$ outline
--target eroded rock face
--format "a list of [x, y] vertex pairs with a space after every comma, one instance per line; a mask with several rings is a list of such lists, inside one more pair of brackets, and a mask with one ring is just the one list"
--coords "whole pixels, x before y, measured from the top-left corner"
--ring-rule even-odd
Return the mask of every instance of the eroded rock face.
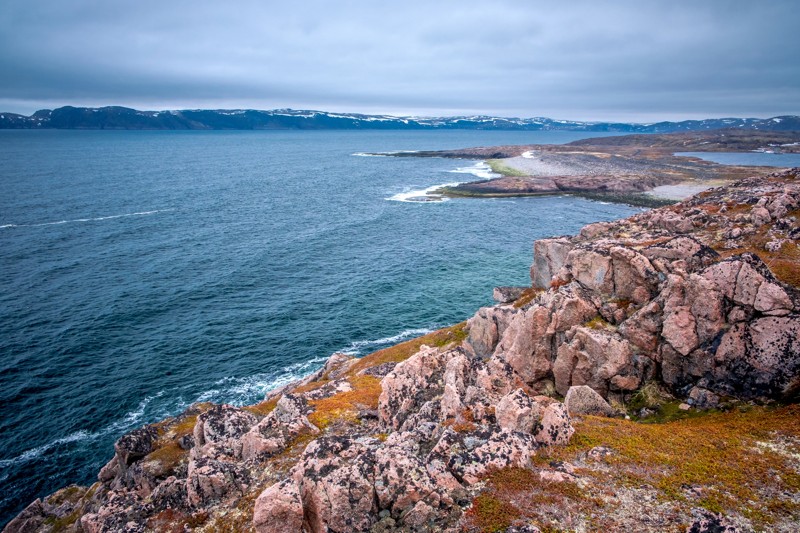
[[293, 532], [302, 532], [303, 518], [303, 507], [299, 487], [292, 479], [287, 479], [268, 488], [260, 494], [255, 503], [254, 509], [253, 526], [257, 533], [275, 533], [280, 531]]
[[285, 393], [278, 401], [275, 409], [262, 420], [241, 437], [241, 456], [245, 459], [252, 459], [269, 456], [283, 451], [291, 440], [303, 433], [319, 434], [319, 429], [310, 422], [306, 415], [312, 410], [308, 408], [306, 400], [301, 397]]
[[[768, 223], [773, 252], [786, 245], [797, 248], [791, 224], [779, 220], [800, 203], [800, 187], [795, 180], [787, 182], [751, 179], [729, 189], [719, 189], [676, 206], [643, 213], [621, 222], [591, 224], [576, 237], [547, 239], [536, 242], [531, 276], [535, 287], [550, 288], [518, 310], [507, 305], [502, 312], [503, 329], [486, 327], [496, 312], [485, 308], [469, 322], [471, 339], [481, 348], [475, 352], [504, 362], [523, 383], [534, 390], [544, 390], [553, 384], [557, 392], [564, 395], [573, 386], [586, 385], [604, 397], [629, 395], [651, 379], [663, 382], [672, 393], [682, 395], [699, 383], [711, 393], [747, 398], [776, 397], [798, 388], [800, 359], [796, 341], [800, 297], [796, 288], [780, 282], [758, 256], [750, 252], [739, 253], [723, 259], [715, 249], [737, 248]], [[760, 196], [753, 196], [747, 187], [757, 188]], [[736, 207], [735, 213], [727, 214], [727, 205]]]
[[288, 480], [283, 480], [265, 490], [258, 499], [253, 525], [258, 531], [265, 531], [282, 515], [294, 523], [301, 518], [305, 530], [322, 532], [369, 531], [379, 522], [407, 528], [424, 526], [439, 529], [454, 516], [459, 517], [470, 487], [496, 469], [531, 466], [531, 458], [541, 447], [567, 443], [573, 431], [568, 414], [560, 403], [548, 397], [530, 396], [509, 367], [496, 359], [485, 360], [471, 357], [461, 348], [444, 350], [423, 346], [419, 352], [397, 365], [383, 380], [379, 402], [380, 424], [390, 433], [383, 442], [370, 435], [321, 436], [309, 444]]

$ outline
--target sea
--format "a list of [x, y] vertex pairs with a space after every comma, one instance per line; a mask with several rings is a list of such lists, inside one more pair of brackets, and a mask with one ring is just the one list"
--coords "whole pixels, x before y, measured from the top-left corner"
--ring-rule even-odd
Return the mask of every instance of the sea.
[[493, 286], [528, 284], [534, 239], [574, 233], [587, 223], [629, 216], [640, 208], [563, 196], [508, 199], [454, 199], [437, 202], [414, 201], [434, 186], [492, 177], [482, 161], [368, 155], [381, 152], [447, 149], [486, 145], [566, 142], [591, 135], [583, 132], [421, 131], [4, 131], [0, 131], [0, 526], [32, 501], [68, 484], [91, 484], [102, 466], [113, 456], [113, 442], [128, 431], [179, 413], [195, 402], [256, 403], [270, 390], [315, 370], [335, 351], [358, 356], [469, 318], [480, 306], [490, 305]]

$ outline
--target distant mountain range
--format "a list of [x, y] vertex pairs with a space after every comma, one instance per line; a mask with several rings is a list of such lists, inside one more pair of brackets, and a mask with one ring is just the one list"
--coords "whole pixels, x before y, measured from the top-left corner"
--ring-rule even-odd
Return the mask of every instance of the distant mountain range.
[[728, 128], [773, 131], [800, 131], [800, 116], [782, 116], [765, 119], [745, 118], [729, 118], [643, 124], [608, 122], [581, 122], [536, 118], [510, 118], [486, 116], [426, 117], [406, 117], [285, 109], [264, 111], [256, 110], [209, 110], [143, 111], [117, 106], [94, 108], [66, 106], [52, 110], [40, 110], [30, 116], [0, 112], [0, 129], [102, 129], [125, 130], [249, 130], [410, 129], [452, 129], [537, 131], [548, 130], [639, 133], [660, 133]]

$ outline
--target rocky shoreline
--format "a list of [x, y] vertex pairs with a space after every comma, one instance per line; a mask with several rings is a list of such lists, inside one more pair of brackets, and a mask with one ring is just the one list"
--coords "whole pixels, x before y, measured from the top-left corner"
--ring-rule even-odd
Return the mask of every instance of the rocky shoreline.
[[31, 504], [4, 528], [5, 532], [54, 531], [208, 531], [307, 532], [635, 530], [640, 531], [793, 531], [800, 518], [800, 412], [794, 403], [800, 396], [800, 169], [733, 181], [676, 204], [618, 221], [588, 225], [577, 235], [536, 241], [530, 287], [497, 289], [498, 305], [480, 309], [469, 321], [358, 359], [337, 353], [314, 375], [269, 394], [261, 404], [244, 407], [198, 404], [179, 416], [134, 431], [116, 441], [113, 456], [91, 487], [68, 487]]
[[[585, 139], [561, 145], [498, 146], [438, 151], [406, 152], [391, 154], [398, 157], [432, 157], [485, 159], [501, 177], [440, 188], [431, 194], [450, 197], [506, 197], [563, 194], [583, 195], [595, 199], [652, 207], [663, 206], [686, 197], [685, 192], [706, 189], [759, 173], [776, 171], [770, 167], [723, 165], [691, 157], [677, 156], [676, 152], [725, 152], [762, 151], [796, 153], [800, 150], [800, 132], [748, 132], [740, 130], [716, 130], [701, 132], [648, 135], [631, 135]], [[671, 195], [658, 194], [658, 189], [672, 188]]]

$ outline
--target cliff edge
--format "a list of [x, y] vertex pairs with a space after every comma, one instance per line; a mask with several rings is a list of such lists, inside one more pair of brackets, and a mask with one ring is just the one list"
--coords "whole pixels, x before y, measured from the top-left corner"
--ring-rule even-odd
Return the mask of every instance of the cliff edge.
[[245, 407], [198, 404], [179, 416], [139, 429], [117, 440], [113, 456], [91, 487], [71, 486], [30, 504], [4, 531], [206, 531], [313, 532], [619, 530], [743, 531], [761, 529], [791, 531], [800, 519], [800, 412], [792, 403], [800, 392], [800, 181], [797, 170], [746, 179], [702, 193], [676, 205], [641, 213], [621, 221], [588, 225], [578, 235], [536, 241], [530, 287], [496, 292], [501, 304], [481, 309], [466, 322], [356, 360], [337, 353], [313, 376], [269, 394], [263, 403]]

